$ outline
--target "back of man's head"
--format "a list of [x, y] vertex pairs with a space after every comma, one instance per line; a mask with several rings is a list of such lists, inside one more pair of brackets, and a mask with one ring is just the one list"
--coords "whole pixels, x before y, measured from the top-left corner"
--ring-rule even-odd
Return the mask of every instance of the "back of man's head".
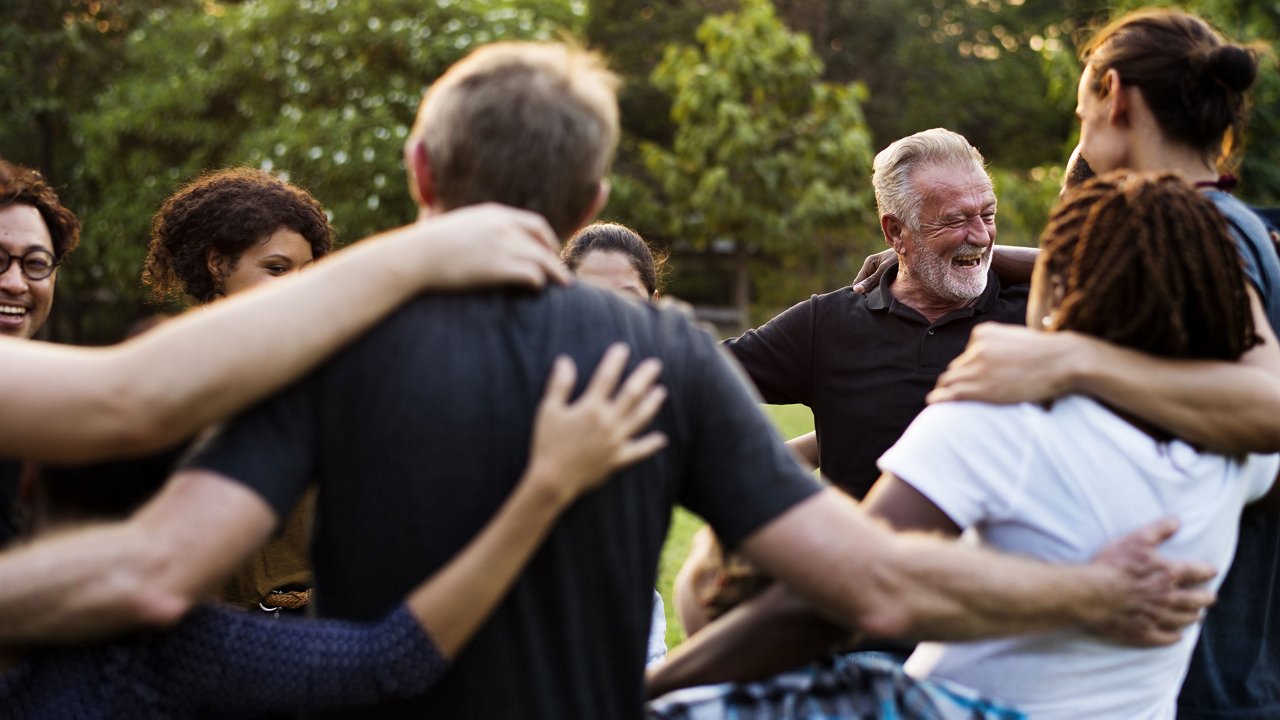
[[961, 134], [941, 128], [933, 128], [899, 139], [877, 154], [874, 160], [872, 181], [880, 216], [891, 214], [912, 227], [916, 227], [923, 196], [913, 182], [914, 175], [922, 168], [940, 166], [963, 168], [972, 167], [984, 173], [985, 159]]
[[615, 92], [616, 79], [596, 54], [559, 43], [499, 43], [480, 48], [449, 69], [427, 92], [419, 112], [413, 138], [423, 141], [431, 172], [432, 206], [446, 210], [491, 200], [541, 213], [563, 239], [584, 222], [597, 199], [618, 137], [618, 111]]

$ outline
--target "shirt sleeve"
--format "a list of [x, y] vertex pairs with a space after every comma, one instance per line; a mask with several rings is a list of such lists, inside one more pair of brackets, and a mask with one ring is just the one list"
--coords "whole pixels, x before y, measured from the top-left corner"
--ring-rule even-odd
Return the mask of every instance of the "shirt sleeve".
[[732, 548], [757, 529], [822, 488], [821, 483], [799, 465], [757, 403], [740, 368], [702, 332], [693, 330], [685, 341], [690, 355], [688, 383], [674, 389], [668, 402], [684, 403], [680, 415], [691, 420], [686, 432], [689, 445], [681, 486], [681, 503], [708, 521], [725, 545]]
[[431, 688], [447, 668], [447, 662], [404, 604], [378, 623], [286, 618], [216, 606], [199, 607], [172, 631], [154, 635], [151, 665], [159, 670], [157, 686], [172, 694], [172, 707], [211, 710], [285, 710], [370, 704], [391, 698], [413, 697]]
[[902, 436], [878, 461], [880, 470], [892, 473], [924, 495], [962, 529], [1007, 515], [1016, 504], [1026, 474], [1025, 465], [1033, 442], [1027, 429], [1032, 423], [1031, 413], [1039, 411], [1027, 405], [999, 406], [968, 402], [949, 402], [929, 406], [915, 419]]
[[318, 447], [318, 375], [313, 375], [252, 408], [218, 429], [195, 450], [183, 466], [210, 470], [239, 482], [262, 495], [282, 522], [302, 496], [314, 476], [316, 454]]
[[816, 297], [796, 305], [780, 314], [759, 328], [748, 331], [739, 337], [727, 340], [723, 343], [732, 353], [745, 370], [766, 403], [811, 405], [814, 331]]

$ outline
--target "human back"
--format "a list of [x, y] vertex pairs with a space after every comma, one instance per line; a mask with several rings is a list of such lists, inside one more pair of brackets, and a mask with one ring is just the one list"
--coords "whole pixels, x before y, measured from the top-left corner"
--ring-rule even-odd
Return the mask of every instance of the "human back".
[[[437, 567], [455, 553], [507, 495], [526, 453], [533, 410], [554, 356], [565, 353], [583, 368], [594, 366], [608, 344], [628, 342], [634, 358], [659, 357], [672, 398], [654, 423], [672, 440], [668, 450], [616, 477], [617, 487], [593, 494], [568, 511], [506, 601], [435, 691], [416, 703], [378, 708], [383, 715], [446, 717], [638, 717], [642, 706], [642, 672], [656, 564], [674, 502], [704, 514], [732, 542], [818, 489], [783, 447], [711, 340], [678, 313], [632, 303], [610, 292], [581, 285], [534, 294], [504, 291], [418, 298], [305, 381], [236, 422], [194, 463], [252, 486], [283, 516], [311, 476], [319, 482], [318, 532], [314, 547], [319, 612], [327, 616], [366, 618], [378, 615], [422, 569]], [[429, 215], [479, 201], [500, 200], [545, 212], [562, 237], [593, 215], [604, 194], [603, 174], [617, 132], [610, 77], [583, 53], [560, 46], [500, 45], [480, 50], [432, 85], [406, 153], [416, 195]], [[519, 157], [522, 171], [490, 166], [500, 157]], [[506, 148], [480, 147], [478, 137]], [[751, 468], [760, 479], [743, 482]]]
[[[1047, 406], [946, 403], [929, 407], [881, 462], [883, 468], [921, 493], [958, 528], [974, 527], [984, 542], [1000, 549], [1062, 563], [1089, 557], [1113, 538], [1157, 517], [1176, 516], [1182, 525], [1167, 549], [1172, 555], [1206, 561], [1219, 568], [1219, 583], [1234, 554], [1241, 507], [1265, 494], [1276, 474], [1276, 456], [1230, 457], [1206, 452], [1089, 397], [1071, 396]], [[1068, 194], [1053, 214], [1041, 242], [1027, 324], [1051, 331], [1072, 330], [1165, 358], [1234, 360], [1257, 341], [1234, 244], [1213, 204], [1177, 175], [1115, 174], [1101, 177]], [[951, 679], [993, 694], [1034, 717], [1171, 717], [1197, 634], [1193, 629], [1176, 646], [1142, 650], [1119, 648], [1076, 630], [989, 642], [924, 646], [906, 665], [911, 674]]]

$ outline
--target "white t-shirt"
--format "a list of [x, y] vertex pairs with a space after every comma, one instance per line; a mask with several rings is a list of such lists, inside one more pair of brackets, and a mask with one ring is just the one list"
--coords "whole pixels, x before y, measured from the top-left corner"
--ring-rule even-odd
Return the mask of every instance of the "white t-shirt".
[[[1107, 542], [1164, 516], [1177, 516], [1181, 528], [1160, 550], [1168, 557], [1203, 560], [1219, 568], [1214, 589], [1226, 573], [1234, 552], [1242, 506], [1266, 493], [1276, 475], [1280, 457], [1252, 455], [1242, 461], [1200, 452], [1180, 440], [1161, 444], [1092, 399], [1074, 396], [1059, 400], [1048, 410], [1033, 404], [1002, 406], [973, 403], [945, 403], [928, 407], [878, 463], [922, 493], [962, 528], [974, 528], [984, 545], [1057, 563], [1085, 563]], [[1200, 629], [1198, 625], [1184, 631], [1181, 643], [1163, 648], [1143, 649], [1117, 646], [1076, 630], [989, 641], [921, 645], [905, 665], [914, 677], [940, 677], [964, 684], [1027, 712], [1031, 718], [1173, 718], [1176, 697]]]

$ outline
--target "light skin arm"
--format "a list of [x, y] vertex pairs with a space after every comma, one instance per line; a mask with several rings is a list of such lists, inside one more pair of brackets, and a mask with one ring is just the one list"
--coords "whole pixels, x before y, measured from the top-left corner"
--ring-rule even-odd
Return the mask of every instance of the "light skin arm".
[[[173, 623], [266, 539], [278, 520], [263, 498], [234, 480], [203, 469], [180, 471], [157, 496], [127, 522], [94, 526], [0, 554], [0, 645], [82, 641], [148, 625]], [[627, 356], [626, 348], [614, 347], [606, 355], [581, 399], [566, 405], [575, 378], [571, 362], [558, 360], [539, 412], [530, 464], [516, 492], [478, 539], [409, 598], [410, 610], [429, 631], [445, 657], [453, 657], [500, 599], [561, 511], [612, 471], [654, 453], [667, 442], [659, 432], [632, 438], [654, 416], [665, 397], [665, 389], [653, 384], [661, 367], [654, 361], [643, 361], [614, 394]]]
[[1015, 326], [985, 323], [975, 327], [967, 348], [942, 375], [927, 401], [972, 400], [1000, 403], [1040, 401], [1072, 393], [1087, 394], [1158, 426], [1187, 441], [1224, 453], [1280, 451], [1280, 347], [1252, 287], [1248, 288], [1256, 332], [1264, 341], [1245, 353], [1238, 362], [1161, 359], [1072, 332], [1045, 333]]
[[[872, 636], [946, 640], [966, 640], [1085, 625], [1109, 638], [1137, 646], [1177, 642], [1180, 628], [1198, 619], [1200, 610], [1212, 601], [1212, 594], [1198, 586], [1214, 574], [1208, 565], [1160, 560], [1154, 549], [1177, 529], [1174, 520], [1160, 521], [1109, 544], [1089, 565], [1050, 565], [1014, 556], [997, 554], [932, 535], [894, 532], [862, 511], [853, 500], [829, 488], [771, 522], [744, 541], [742, 550], [789, 587], [795, 598], [774, 589], [704, 629], [672, 653], [667, 666], [650, 674], [654, 694], [690, 684], [755, 677], [763, 671], [780, 669], [759, 657], [758, 637], [783, 638], [778, 622], [797, 626], [801, 640], [784, 645], [787, 663], [810, 657], [845, 638], [852, 627]], [[825, 627], [812, 615], [814, 607], [829, 621]], [[813, 605], [808, 612], [799, 604], [802, 600]]]
[[809, 467], [814, 468], [819, 467], [819, 461], [818, 446], [816, 436], [816, 432], [810, 432], [787, 441], [786, 444], [791, 451]]
[[0, 358], [13, 381], [0, 408], [0, 455], [68, 462], [136, 454], [170, 445], [295, 379], [408, 299], [425, 290], [453, 290], [490, 285], [514, 284], [535, 287], [567, 280], [567, 273], [555, 257], [555, 235], [540, 216], [491, 204], [460, 209], [376, 236], [339, 252], [307, 271], [186, 315], [117, 347], [85, 349], [0, 338]]

